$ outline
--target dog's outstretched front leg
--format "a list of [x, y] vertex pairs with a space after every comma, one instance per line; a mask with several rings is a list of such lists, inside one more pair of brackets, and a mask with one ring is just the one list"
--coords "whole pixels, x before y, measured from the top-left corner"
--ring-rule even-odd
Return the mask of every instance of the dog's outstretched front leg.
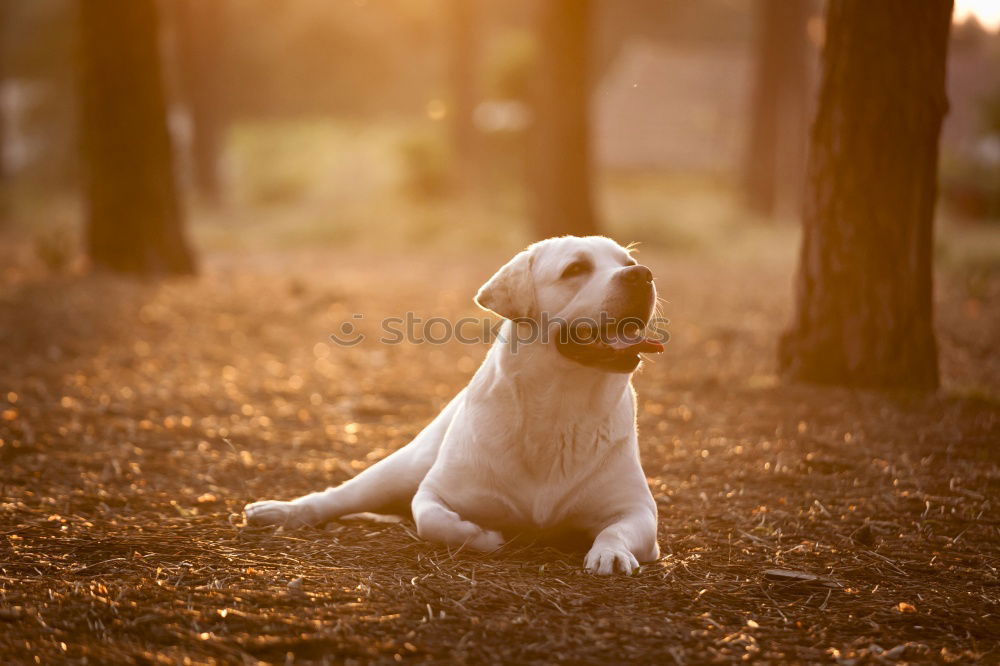
[[500, 532], [484, 529], [472, 522], [463, 519], [454, 511], [448, 508], [442, 500], [430, 489], [423, 487], [416, 492], [411, 506], [418, 533], [424, 539], [454, 546], [466, 546], [477, 551], [492, 552], [504, 544], [504, 538]]
[[598, 533], [590, 550], [586, 556], [584, 565], [587, 570], [598, 575], [612, 575], [617, 569], [629, 575], [639, 566], [639, 562], [655, 561], [659, 556], [659, 550], [656, 538], [657, 525], [655, 507], [643, 506], [635, 507], [621, 514], [617, 518]]

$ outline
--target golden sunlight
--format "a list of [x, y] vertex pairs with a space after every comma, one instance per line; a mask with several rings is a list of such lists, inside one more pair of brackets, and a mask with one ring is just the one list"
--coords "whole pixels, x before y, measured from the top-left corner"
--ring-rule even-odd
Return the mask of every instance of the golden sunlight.
[[593, 663], [1000, 663], [1000, 124], [1000, 0], [0, 0], [0, 665], [90, 663]]
[[973, 15], [982, 26], [992, 31], [1000, 30], [1000, 0], [955, 0], [954, 18], [956, 22], [963, 22]]

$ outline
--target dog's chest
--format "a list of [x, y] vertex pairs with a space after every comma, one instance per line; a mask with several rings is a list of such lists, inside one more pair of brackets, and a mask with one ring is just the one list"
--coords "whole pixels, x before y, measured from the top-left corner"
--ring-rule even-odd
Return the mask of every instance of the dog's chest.
[[440, 491], [450, 506], [462, 517], [484, 525], [545, 530], [578, 522], [601, 500], [592, 496], [602, 475], [614, 473], [607, 463], [615, 453], [631, 445], [634, 438], [633, 411], [629, 400], [603, 400], [614, 404], [614, 408], [587, 409], [582, 406], [593, 401], [549, 396], [528, 405], [515, 400], [498, 406], [496, 394], [480, 396], [470, 394], [471, 408], [459, 417], [463, 420], [453, 425], [435, 476]]
[[534, 440], [532, 448], [525, 448], [525, 443], [510, 445], [503, 457], [493, 458], [486, 486], [491, 491], [477, 498], [475, 513], [488, 513], [492, 519], [500, 519], [515, 526], [544, 529], [573, 522], [574, 516], [581, 506], [586, 505], [590, 489], [588, 481], [599, 473], [609, 446], [613, 446], [606, 431], [595, 429], [583, 437], [579, 431], [554, 434], [550, 439]]
[[520, 483], [499, 485], [488, 491], [468, 493], [458, 501], [453, 501], [452, 505], [461, 516], [483, 525], [498, 529], [533, 529], [544, 530], [572, 522], [573, 507], [574, 503], [571, 494], [561, 487], [541, 487]]

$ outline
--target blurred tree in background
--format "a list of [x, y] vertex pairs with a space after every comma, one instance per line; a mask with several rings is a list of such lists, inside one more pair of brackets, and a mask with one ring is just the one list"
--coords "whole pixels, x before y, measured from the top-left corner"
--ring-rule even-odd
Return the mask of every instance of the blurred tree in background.
[[[291, 242], [452, 241], [473, 243], [516, 242], [557, 232], [600, 232], [677, 251], [714, 245], [725, 228], [751, 228], [748, 213], [755, 209], [789, 221], [801, 190], [802, 104], [813, 105], [812, 75], [804, 93], [799, 74], [816, 69], [824, 21], [811, 14], [804, 33], [802, 7], [815, 8], [819, 0], [595, 0], [565, 4], [555, 0], [289, 0], [158, 0], [168, 125], [173, 145], [177, 188], [190, 199], [192, 230], [206, 249], [216, 246], [281, 236]], [[79, 14], [76, 0], [0, 0], [4, 73], [0, 108], [7, 229], [36, 239], [57, 227], [67, 233], [71, 257], [82, 207], [79, 144]], [[947, 84], [954, 103], [942, 140], [942, 202], [947, 219], [977, 221], [997, 218], [998, 135], [989, 122], [988, 99], [1000, 86], [1000, 36], [969, 21], [957, 27]]]
[[224, 59], [227, 31], [227, 0], [174, 0], [172, 4], [176, 28], [175, 44], [182, 97], [186, 105], [190, 122], [190, 146], [192, 177], [196, 191], [204, 201], [210, 204], [218, 204], [222, 195], [220, 163], [228, 105], [222, 89], [226, 72]]
[[[9, 46], [8, 27], [12, 24], [9, 17], [10, 9], [8, 2], [0, 2], [0, 82], [8, 81], [11, 69], [9, 63], [11, 51]], [[5, 152], [6, 117], [4, 105], [0, 102], [0, 182], [6, 181], [7, 173], [4, 158]], [[5, 202], [0, 202], [0, 221], [6, 217]]]
[[591, 0], [544, 0], [538, 4], [537, 49], [533, 86], [534, 125], [531, 130], [528, 173], [536, 237], [543, 238], [565, 234], [586, 235], [596, 233], [598, 229], [592, 198], [592, 165], [590, 141], [591, 43]]
[[36, 188], [48, 194], [53, 188], [66, 188], [77, 179], [75, 90], [73, 86], [77, 28], [72, 0], [0, 0], [0, 116], [4, 135], [2, 157], [3, 171], [7, 182], [17, 174], [28, 175]]
[[159, 26], [154, 0], [81, 0], [79, 4], [81, 36], [82, 135], [85, 160], [84, 194], [86, 210], [86, 246], [92, 263], [97, 267], [138, 274], [181, 274], [194, 272], [194, 261], [184, 236], [182, 211], [179, 204], [160, 55]]
[[860, 386], [937, 388], [939, 378], [932, 310], [932, 249], [939, 133], [948, 104], [945, 89], [946, 59], [953, 0], [880, 0], [831, 0], [828, 5], [821, 97], [811, 141], [795, 319], [782, 340], [779, 363], [790, 377], [801, 380]]
[[755, 0], [754, 70], [747, 147], [743, 174], [745, 203], [750, 210], [760, 215], [769, 217], [773, 215], [782, 198], [798, 201], [805, 154], [809, 53], [807, 47], [806, 23], [811, 11], [812, 0]]
[[477, 4], [468, 0], [449, 0], [449, 65], [451, 85], [450, 125], [453, 149], [457, 171], [456, 178], [461, 185], [467, 185], [476, 179], [477, 134], [473, 118], [478, 95], [477, 82], [478, 63], [477, 34]]

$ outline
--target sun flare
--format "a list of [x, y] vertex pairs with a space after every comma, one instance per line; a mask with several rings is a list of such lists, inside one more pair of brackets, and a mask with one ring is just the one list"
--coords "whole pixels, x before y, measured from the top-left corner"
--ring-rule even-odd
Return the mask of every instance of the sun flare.
[[958, 22], [962, 22], [973, 16], [986, 28], [992, 31], [1000, 30], [1000, 0], [955, 0], [954, 18]]

